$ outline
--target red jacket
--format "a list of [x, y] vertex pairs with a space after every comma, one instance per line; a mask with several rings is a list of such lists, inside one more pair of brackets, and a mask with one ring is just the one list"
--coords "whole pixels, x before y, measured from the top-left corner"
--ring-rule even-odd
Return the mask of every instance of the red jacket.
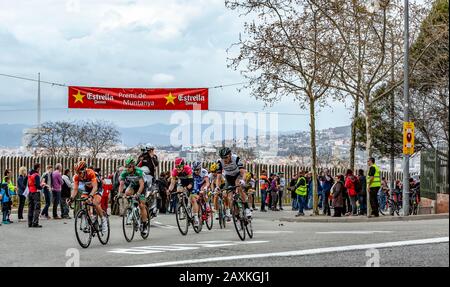
[[347, 189], [349, 196], [352, 197], [356, 196], [357, 194], [355, 190], [355, 185], [356, 177], [352, 175], [351, 176], [347, 176], [345, 182], [345, 186]]

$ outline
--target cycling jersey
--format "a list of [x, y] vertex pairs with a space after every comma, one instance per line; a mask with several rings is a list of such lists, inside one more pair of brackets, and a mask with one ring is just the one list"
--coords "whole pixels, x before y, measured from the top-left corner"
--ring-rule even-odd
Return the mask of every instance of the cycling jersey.
[[135, 168], [134, 172], [132, 173], [130, 173], [126, 170], [123, 171], [120, 176], [120, 180], [121, 180], [125, 181], [125, 185], [130, 187], [136, 191], [138, 190], [140, 185], [139, 182], [141, 179], [144, 180], [143, 174], [144, 175], [143, 171], [139, 168]]
[[232, 154], [230, 163], [226, 164], [225, 163], [223, 159], [219, 159], [218, 162], [219, 167], [218, 168], [217, 173], [221, 173], [226, 176], [229, 176], [234, 177], [239, 175], [241, 169], [244, 169], [244, 166], [242, 162], [238, 156], [234, 154]]
[[[217, 175], [216, 173], [209, 173], [208, 178], [209, 176], [210, 184], [211, 184], [215, 186], [216, 185]], [[219, 187], [221, 188], [225, 185], [225, 181], [223, 177], [221, 179], [221, 183]]]
[[99, 187], [99, 180], [96, 173], [91, 169], [86, 169], [84, 177], [80, 177], [77, 173], [74, 177], [74, 184], [78, 184], [78, 190], [82, 192], [84, 194], [88, 194], [92, 191], [93, 187], [93, 182], [96, 181], [97, 183], [97, 194], [102, 195], [102, 191]]
[[183, 169], [180, 173], [175, 167], [172, 171], [171, 174], [172, 178], [176, 180], [180, 180], [181, 186], [186, 187], [190, 184], [193, 184], [193, 173], [191, 167], [187, 165], [186, 164], [183, 168]]
[[193, 175], [194, 185], [193, 189], [193, 193], [199, 193], [201, 189], [202, 186], [205, 182], [204, 178], [208, 176], [208, 173], [206, 169], [201, 169], [200, 173], [198, 176], [194, 171]]

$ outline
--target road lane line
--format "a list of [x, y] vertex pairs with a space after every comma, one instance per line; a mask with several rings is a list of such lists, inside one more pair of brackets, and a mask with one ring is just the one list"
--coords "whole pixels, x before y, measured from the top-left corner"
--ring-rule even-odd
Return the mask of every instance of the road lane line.
[[324, 232], [316, 232], [316, 234], [357, 234], [366, 234], [383, 233], [393, 233], [393, 231], [328, 231]]
[[163, 262], [126, 266], [127, 267], [154, 267], [178, 265], [202, 263], [210, 262], [227, 261], [242, 259], [249, 259], [271, 257], [279, 257], [296, 256], [320, 254], [327, 253], [351, 251], [372, 249], [394, 247], [400, 246], [417, 245], [449, 242], [449, 237], [441, 237], [437, 238], [433, 238], [416, 240], [399, 241], [369, 244], [342, 246], [334, 247], [329, 247], [312, 249], [292, 251], [258, 254], [254, 254], [209, 258], [174, 261]]
[[255, 234], [272, 234], [289, 233], [293, 233], [293, 231], [282, 231], [266, 230], [260, 230], [258, 231], [254, 231]]

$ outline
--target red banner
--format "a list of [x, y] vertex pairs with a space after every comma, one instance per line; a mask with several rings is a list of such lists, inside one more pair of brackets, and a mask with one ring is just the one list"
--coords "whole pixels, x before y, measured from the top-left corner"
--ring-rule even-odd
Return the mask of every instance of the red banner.
[[204, 110], [208, 110], [208, 89], [204, 88], [196, 88], [190, 89], [186, 88], [166, 89], [127, 88], [112, 88], [84, 87], [70, 86], [68, 90], [68, 108], [95, 109], [110, 109], [133, 110], [191, 110], [195, 109]]

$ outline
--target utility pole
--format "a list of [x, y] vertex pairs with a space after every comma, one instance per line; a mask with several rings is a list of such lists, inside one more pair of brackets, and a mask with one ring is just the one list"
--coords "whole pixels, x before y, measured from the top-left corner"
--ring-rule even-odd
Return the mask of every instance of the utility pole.
[[[409, 102], [410, 104], [409, 95], [409, 0], [404, 0], [404, 88], [403, 92], [404, 96], [404, 122], [409, 122]], [[403, 157], [403, 207], [402, 206], [404, 216], [409, 216], [409, 161], [410, 157], [409, 154], [404, 154]]]
[[40, 73], [38, 73], [38, 88], [37, 111], [37, 123], [38, 133], [40, 133], [41, 121], [41, 102], [40, 85]]

